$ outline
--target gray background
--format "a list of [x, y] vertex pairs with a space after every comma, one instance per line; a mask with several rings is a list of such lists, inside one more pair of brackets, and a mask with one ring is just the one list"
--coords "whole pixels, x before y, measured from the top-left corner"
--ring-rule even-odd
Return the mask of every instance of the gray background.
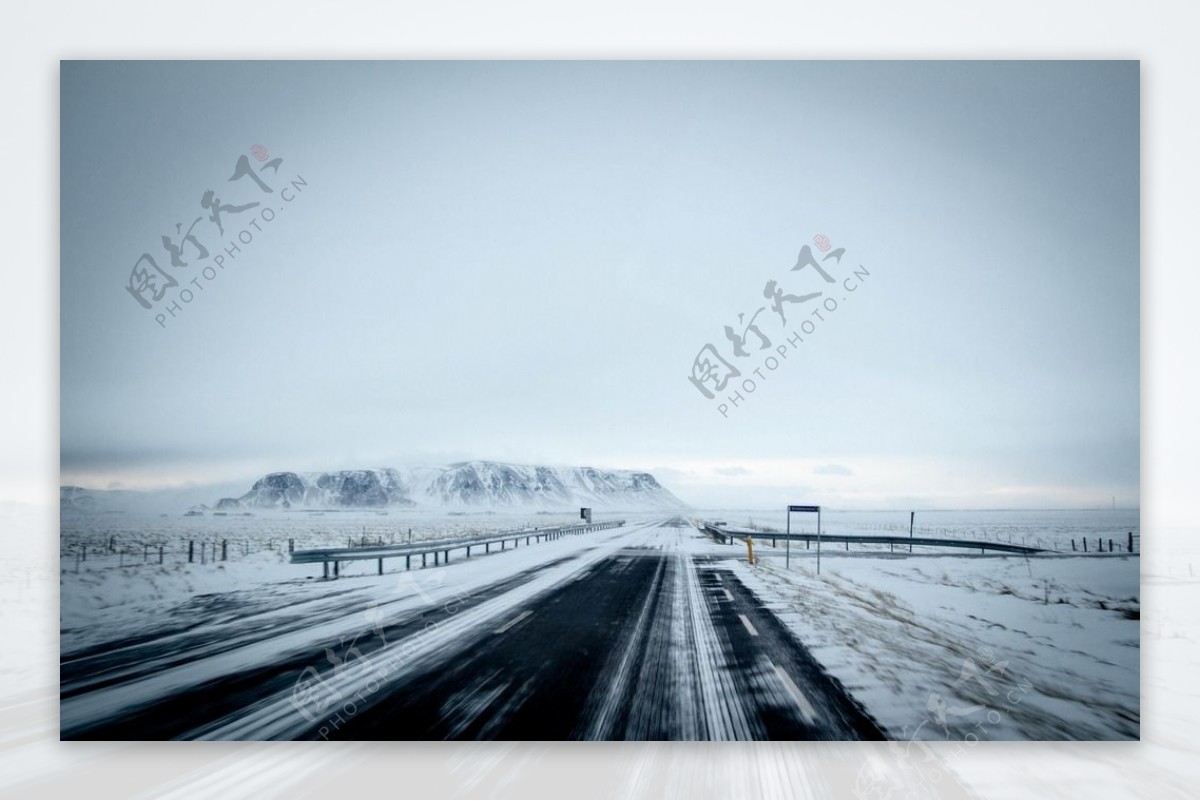
[[[308, 15], [279, 6], [213, 2], [202, 9], [155, 10], [129, 3], [84, 8], [53, 2], [21, 8], [17, 24], [4, 27], [0, 80], [13, 122], [4, 128], [12, 188], [0, 200], [9, 229], [21, 233], [10, 241], [0, 323], [8, 347], [0, 350], [0, 365], [19, 390], [0, 394], [6, 447], [0, 450], [0, 496], [7, 539], [2, 629], [7, 641], [23, 643], [5, 656], [4, 793], [29, 796], [301, 795], [305, 794], [534, 796], [661, 795], [763, 795], [762, 780], [795, 796], [854, 795], [853, 777], [864, 760], [888, 758], [887, 747], [806, 744], [729, 746], [349, 746], [316, 763], [317, 750], [304, 745], [200, 744], [57, 744], [57, 680], [58, 291], [57, 158], [59, 57], [314, 57], [813, 57], [1093, 57], [1143, 58], [1145, 245], [1143, 342], [1145, 359], [1144, 572], [1150, 577], [1195, 557], [1197, 531], [1197, 365], [1185, 345], [1200, 334], [1193, 308], [1200, 278], [1190, 266], [1200, 167], [1190, 154], [1200, 118], [1200, 100], [1194, 91], [1196, 7], [1189, 3], [1160, 4], [1152, 13], [1121, 3], [1095, 3], [1083, 16], [1076, 6], [1005, 2], [977, 4], [970, 16], [938, 2], [848, 4], [819, 10], [750, 3], [735, 17], [723, 7], [607, 3], [563, 7], [527, 3], [502, 9], [485, 3], [415, 7], [404, 13], [379, 7], [365, 26], [361, 7], [346, 5], [338, 15]], [[1144, 587], [1143, 744], [1029, 744], [980, 746], [955, 765], [969, 796], [1029, 795], [1146, 797], [1194, 795], [1200, 778], [1196, 696], [1189, 690], [1199, 662], [1195, 581], [1147, 581]], [[554, 757], [527, 771], [522, 758], [539, 754]], [[311, 764], [311, 774], [288, 771]]]

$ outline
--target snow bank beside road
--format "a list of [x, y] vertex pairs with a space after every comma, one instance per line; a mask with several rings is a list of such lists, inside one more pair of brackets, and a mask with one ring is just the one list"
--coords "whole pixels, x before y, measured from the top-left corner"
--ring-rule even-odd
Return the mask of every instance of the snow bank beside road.
[[1006, 557], [928, 556], [899, 557], [827, 555], [819, 577], [810, 553], [793, 560], [790, 572], [774, 554], [761, 559], [757, 569], [738, 561], [737, 574], [897, 740], [1138, 739], [1140, 729], [1139, 694], [1139, 557]]

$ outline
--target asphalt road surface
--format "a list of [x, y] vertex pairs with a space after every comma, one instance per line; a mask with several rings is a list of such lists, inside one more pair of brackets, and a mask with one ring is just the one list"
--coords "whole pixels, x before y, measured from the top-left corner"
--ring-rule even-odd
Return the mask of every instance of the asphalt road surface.
[[740, 581], [697, 531], [679, 519], [581, 536], [568, 552], [547, 550], [544, 561], [496, 581], [454, 591], [454, 565], [441, 594], [425, 603], [380, 603], [369, 631], [345, 617], [347, 605], [360, 604], [371, 586], [363, 582], [350, 593], [334, 582], [320, 584], [319, 597], [293, 614], [238, 620], [205, 635], [171, 632], [109, 644], [62, 657], [61, 673], [63, 739], [308, 739], [377, 740], [478, 739], [523, 740], [848, 740], [884, 738], [869, 716]]

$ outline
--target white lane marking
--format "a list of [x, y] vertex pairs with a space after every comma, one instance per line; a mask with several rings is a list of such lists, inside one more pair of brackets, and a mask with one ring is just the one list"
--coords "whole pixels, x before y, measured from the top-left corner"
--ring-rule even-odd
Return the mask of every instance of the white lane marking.
[[744, 614], [739, 614], [738, 616], [750, 635], [756, 637], [760, 635], [755, 628]]
[[779, 666], [772, 663], [776, 673], [785, 687], [792, 696], [800, 710], [803, 717], [810, 724], [814, 724], [818, 721], [816, 711], [804, 694], [787, 673]]
[[734, 600], [733, 597], [727, 588], [723, 589], [724, 594], [727, 600], [732, 602]]
[[532, 610], [526, 610], [494, 631], [495, 634], [502, 634], [533, 614]]

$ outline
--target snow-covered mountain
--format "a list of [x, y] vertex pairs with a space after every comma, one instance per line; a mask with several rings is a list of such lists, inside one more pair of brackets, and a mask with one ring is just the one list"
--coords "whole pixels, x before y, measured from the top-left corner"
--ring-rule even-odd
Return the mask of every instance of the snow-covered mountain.
[[216, 505], [219, 510], [259, 508], [344, 508], [403, 507], [465, 509], [508, 508], [512, 507], [550, 510], [587, 505], [597, 509], [628, 510], [682, 508], [686, 506], [647, 472], [601, 470], [589, 467], [556, 467], [473, 461], [433, 467], [419, 467], [400, 470], [392, 468], [314, 473], [283, 472], [270, 474], [256, 481], [248, 493], [238, 498], [224, 498]]
[[318, 473], [304, 473], [284, 472], [268, 474], [254, 483], [249, 492], [239, 498], [222, 498], [217, 505], [218, 511], [239, 508], [365, 508], [414, 505], [398, 472], [390, 468], [374, 470], [352, 470]]

